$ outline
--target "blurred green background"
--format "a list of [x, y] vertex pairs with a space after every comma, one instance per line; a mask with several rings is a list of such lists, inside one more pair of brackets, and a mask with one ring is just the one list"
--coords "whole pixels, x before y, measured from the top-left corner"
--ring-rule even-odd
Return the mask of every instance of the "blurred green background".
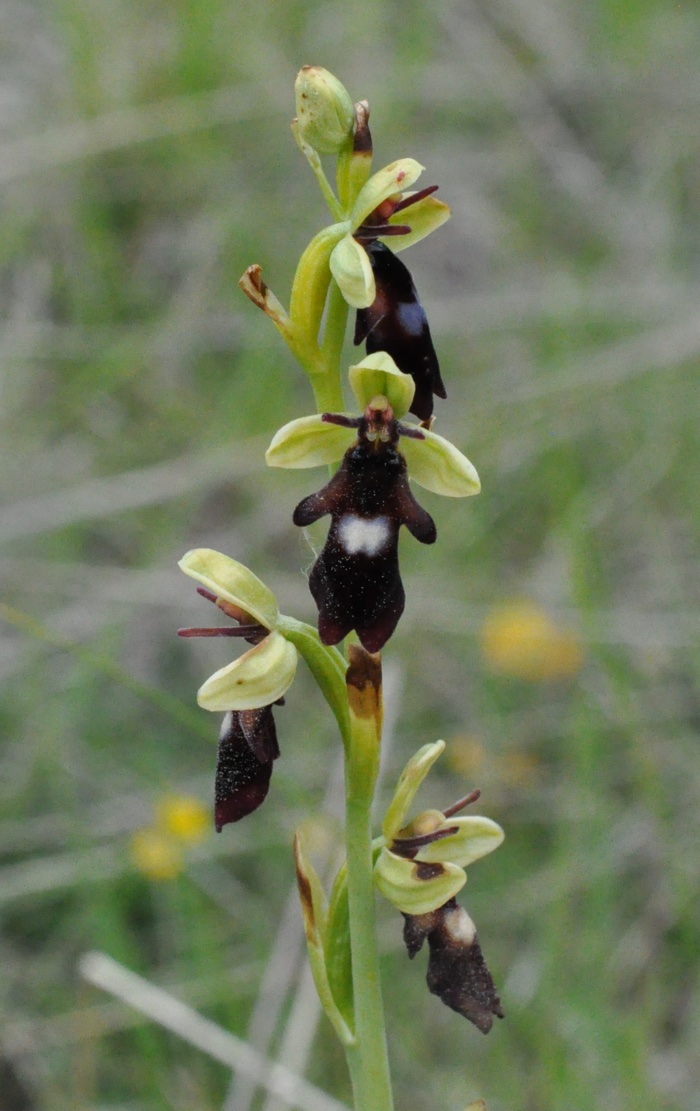
[[175, 628], [212, 619], [175, 562], [190, 546], [216, 547], [251, 565], [278, 594], [283, 611], [314, 619], [304, 577], [313, 555], [291, 520], [292, 506], [324, 480], [318, 472], [266, 472], [262, 450], [278, 425], [311, 410], [311, 392], [271, 325], [238, 291], [238, 276], [255, 261], [283, 302], [301, 249], [330, 216], [289, 132], [295, 71], [307, 61], [327, 66], [371, 105], [376, 168], [400, 156], [416, 156], [453, 210], [451, 223], [406, 255], [428, 313], [449, 393], [437, 426], [478, 465], [484, 493], [468, 503], [421, 495], [439, 525], [435, 549], [401, 541], [408, 609], [386, 654], [393, 724], [382, 797], [417, 746], [443, 735], [449, 749], [422, 799], [443, 806], [478, 784], [482, 810], [507, 828], [505, 847], [472, 869], [465, 897], [508, 1014], [486, 1039], [426, 991], [424, 954], [408, 963], [396, 911], [379, 906], [390, 1039], [399, 1111], [459, 1111], [482, 1095], [490, 1111], [697, 1110], [700, 1085], [698, 671], [698, 472], [700, 8], [667, 0], [483, 0], [302, 2], [194, 0], [0, 2], [0, 257], [2, 261], [1, 614], [0, 939], [0, 1107], [5, 1111], [142, 1111], [286, 1107], [236, 1083], [225, 1067], [84, 981], [76, 969], [84, 951], [101, 950], [349, 1101], [343, 1057], [317, 1011], [299, 968], [298, 917], [292, 903], [291, 831], [327, 801], [318, 844], [343, 816], [332, 777], [339, 744], [322, 700], [302, 672], [277, 718], [282, 750], [266, 805], [242, 824], [197, 840], [191, 822], [180, 838], [162, 808], [184, 796], [210, 807], [218, 720], [195, 706], [196, 686], [229, 656], [221, 642], [178, 642]]

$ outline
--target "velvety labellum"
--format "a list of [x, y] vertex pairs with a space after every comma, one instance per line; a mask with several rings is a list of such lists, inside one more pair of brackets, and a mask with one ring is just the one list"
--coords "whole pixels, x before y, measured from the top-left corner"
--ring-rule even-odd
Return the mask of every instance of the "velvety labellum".
[[504, 1017], [500, 999], [489, 970], [484, 959], [473, 922], [465, 910], [453, 898], [437, 910], [421, 915], [405, 915], [404, 938], [409, 957], [413, 958], [419, 951], [427, 937], [430, 952], [427, 979], [429, 990], [448, 1006], [465, 1017], [484, 1033], [489, 1033], [495, 1017]]
[[365, 342], [367, 355], [381, 351], [388, 353], [402, 372], [411, 375], [415, 384], [415, 394], [409, 410], [422, 420], [428, 420], [433, 413], [433, 394], [445, 399], [446, 394], [426, 315], [420, 302], [409, 270], [386, 245], [377, 240], [362, 243], [368, 254], [375, 280], [376, 295], [372, 305], [357, 310], [354, 341], [356, 345]]
[[230, 711], [225, 715], [220, 733], [215, 784], [215, 824], [218, 833], [227, 824], [238, 821], [258, 808], [264, 800], [268, 792], [273, 762], [279, 754], [275, 724], [271, 705], [259, 709], [240, 711]]
[[[346, 452], [339, 471], [322, 490], [304, 499], [296, 508], [293, 519], [298, 526], [307, 526], [326, 515], [331, 514], [331, 524], [325, 545], [311, 572], [309, 586], [319, 610], [319, 634], [324, 644], [335, 645], [354, 628], [365, 650], [378, 652], [392, 634], [404, 609], [405, 597], [398, 564], [398, 537], [400, 526], [404, 524], [421, 543], [433, 543], [436, 537], [435, 525], [429, 514], [417, 503], [409, 486], [405, 460], [396, 447], [401, 430], [389, 406], [381, 411], [367, 409], [369, 415], [353, 423], [359, 428], [358, 441]], [[335, 421], [348, 420], [329, 415]]]

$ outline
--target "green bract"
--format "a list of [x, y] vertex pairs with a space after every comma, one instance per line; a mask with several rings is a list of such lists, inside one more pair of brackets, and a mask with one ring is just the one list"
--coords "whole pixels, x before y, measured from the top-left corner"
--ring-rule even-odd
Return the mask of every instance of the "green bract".
[[[472, 463], [446, 439], [426, 429], [421, 429], [423, 438], [402, 437], [399, 448], [406, 458], [410, 476], [420, 485], [432, 492], [451, 497], [463, 497], [477, 494], [480, 489], [479, 477]], [[266, 454], [267, 465], [286, 468], [308, 468], [338, 462], [356, 438], [354, 429], [330, 424], [319, 414], [292, 420], [276, 433]], [[369, 402], [381, 395], [388, 400], [396, 417], [400, 418], [407, 412], [413, 398], [414, 388], [412, 377], [400, 372], [388, 354], [380, 352], [368, 356], [350, 370], [350, 380], [360, 411], [364, 412]]]
[[[418, 915], [437, 909], [453, 898], [466, 882], [465, 867], [497, 848], [504, 836], [502, 829], [490, 819], [478, 816], [448, 817], [438, 810], [425, 811], [406, 825], [407, 812], [424, 778], [445, 747], [444, 742], [438, 741], [421, 749], [408, 763], [401, 776], [383, 825], [384, 843], [375, 866], [375, 881], [381, 893], [405, 914]], [[414, 841], [422, 838], [426, 842], [418, 848]], [[402, 841], [407, 847], [402, 853]]]

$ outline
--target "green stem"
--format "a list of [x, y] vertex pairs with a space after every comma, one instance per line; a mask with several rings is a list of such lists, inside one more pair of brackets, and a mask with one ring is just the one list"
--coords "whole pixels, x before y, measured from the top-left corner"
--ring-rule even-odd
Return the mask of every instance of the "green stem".
[[376, 924], [372, 845], [371, 808], [376, 776], [367, 776], [365, 762], [356, 757], [362, 742], [351, 745], [351, 757], [346, 766], [346, 841], [349, 917], [355, 1024], [355, 1045], [346, 1051], [355, 1093], [356, 1111], [392, 1111], [393, 1105], [381, 987]]
[[348, 1059], [355, 1091], [356, 1111], [392, 1111], [393, 1105], [386, 1038], [377, 941], [371, 810], [379, 767], [383, 711], [380, 658], [351, 643], [348, 647], [349, 668], [346, 675], [350, 728], [350, 741], [346, 750], [346, 863], [355, 1042], [348, 1050]]
[[336, 368], [339, 376], [343, 348], [345, 337], [349, 307], [336, 281], [332, 278], [330, 286], [327, 303], [325, 332], [321, 348], [324, 360], [331, 373]]

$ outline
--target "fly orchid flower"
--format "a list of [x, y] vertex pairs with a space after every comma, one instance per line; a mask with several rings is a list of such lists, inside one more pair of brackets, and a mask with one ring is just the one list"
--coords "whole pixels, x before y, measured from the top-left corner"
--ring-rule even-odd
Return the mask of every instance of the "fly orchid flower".
[[397, 546], [399, 527], [404, 524], [421, 543], [433, 543], [437, 534], [431, 516], [417, 504], [408, 483], [408, 474], [428, 490], [455, 497], [479, 493], [479, 478], [472, 464], [447, 441], [429, 430], [402, 423], [400, 419], [409, 409], [416, 389], [411, 378], [401, 373], [387, 353], [377, 353], [350, 370], [350, 380], [363, 416], [324, 413], [290, 422], [276, 434], [265, 457], [269, 465], [306, 468], [343, 459], [339, 472], [323, 489], [303, 500], [295, 510], [294, 522], [303, 527], [329, 513], [332, 519], [327, 542], [311, 573], [310, 588], [319, 608], [319, 633], [324, 644], [335, 644], [354, 628], [366, 650], [378, 652], [394, 631], [406, 601], [399, 573]]
[[201, 584], [198, 591], [239, 624], [235, 626], [181, 629], [180, 636], [231, 636], [244, 638], [253, 646], [236, 660], [219, 670], [206, 681], [198, 692], [198, 704], [206, 709], [225, 713], [220, 735], [215, 790], [215, 822], [218, 832], [227, 823], [238, 820], [254, 810], [263, 802], [268, 790], [273, 762], [279, 753], [271, 705], [280, 702], [294, 679], [297, 663], [297, 650], [276, 628], [280, 613], [274, 595], [249, 569], [224, 554], [208, 549], [197, 549], [187, 553], [179, 563], [183, 571]]
[[399, 437], [419, 437], [421, 431], [399, 424], [386, 397], [378, 396], [371, 401], [362, 417], [352, 418], [339, 414], [325, 414], [328, 422], [357, 431], [357, 442], [346, 451], [340, 469], [323, 489], [305, 498], [294, 510], [293, 523], [303, 527], [330, 513], [332, 520], [326, 543], [310, 574], [309, 587], [319, 609], [319, 634], [324, 644], [335, 645], [354, 629], [367, 652], [378, 652], [391, 636], [404, 609], [405, 596], [398, 565], [398, 538], [400, 526], [404, 524], [418, 541], [431, 545], [437, 536], [433, 519], [415, 500], [408, 483], [406, 462], [397, 447]]
[[411, 959], [418, 952], [427, 937], [430, 949], [428, 983], [431, 991], [486, 1033], [491, 1027], [494, 1015], [502, 1017], [500, 1000], [482, 955], [474, 925], [466, 911], [456, 903], [455, 896], [467, 881], [465, 867], [496, 849], [503, 842], [504, 833], [495, 822], [480, 816], [455, 817], [461, 810], [480, 796], [476, 790], [444, 811], [427, 810], [407, 824], [407, 814], [421, 783], [446, 746], [442, 740], [423, 747], [408, 763], [401, 776], [383, 825], [383, 844], [375, 866], [375, 880], [379, 890], [405, 915], [404, 939]]
[[[450, 208], [432, 196], [438, 186], [431, 186], [417, 192], [410, 192], [410, 188], [425, 169], [413, 158], [404, 158], [391, 163], [371, 176], [359, 192], [345, 223], [337, 225], [338, 231], [345, 231], [330, 253], [330, 269], [347, 303], [355, 309], [365, 309], [372, 305], [376, 298], [375, 278], [369, 256], [360, 241], [388, 237], [397, 237], [397, 250], [407, 248], [438, 228], [449, 218]], [[410, 224], [402, 224], [403, 213], [410, 207]]]

